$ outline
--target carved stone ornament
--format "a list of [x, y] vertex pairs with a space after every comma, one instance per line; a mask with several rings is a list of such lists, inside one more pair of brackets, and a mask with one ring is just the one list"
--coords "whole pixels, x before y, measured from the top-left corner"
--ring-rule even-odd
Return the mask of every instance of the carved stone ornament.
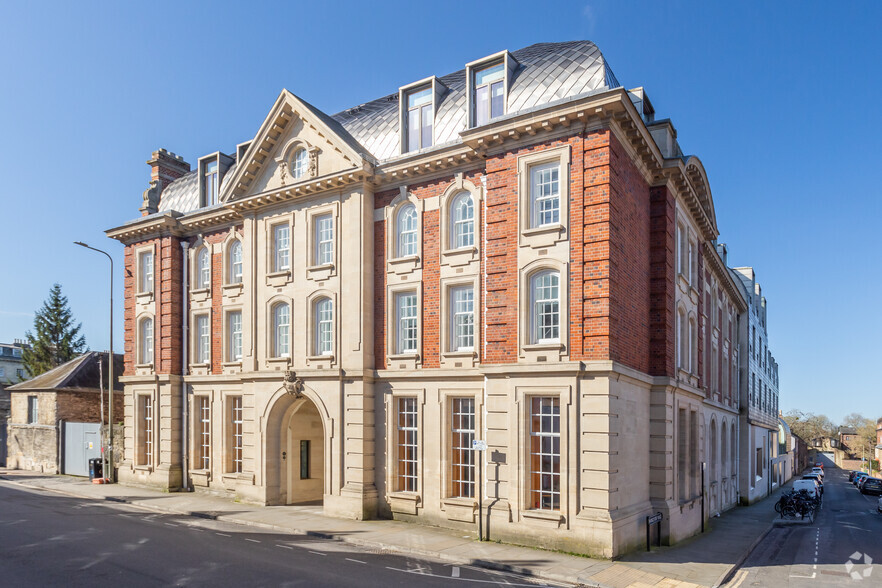
[[308, 169], [308, 173], [309, 177], [316, 177], [318, 172], [317, 165], [318, 153], [317, 149], [314, 148], [309, 150]]
[[287, 183], [287, 169], [288, 165], [286, 161], [282, 160], [278, 164], [280, 172], [280, 178], [282, 183], [285, 184]]
[[150, 187], [143, 192], [143, 203], [140, 210], [149, 214], [156, 213], [158, 210], [158, 206], [160, 198], [161, 188], [161, 180], [155, 179], [150, 181]]
[[292, 370], [286, 370], [284, 377], [283, 386], [286, 392], [296, 398], [300, 398], [303, 394], [304, 386], [302, 378], [297, 377], [296, 372]]

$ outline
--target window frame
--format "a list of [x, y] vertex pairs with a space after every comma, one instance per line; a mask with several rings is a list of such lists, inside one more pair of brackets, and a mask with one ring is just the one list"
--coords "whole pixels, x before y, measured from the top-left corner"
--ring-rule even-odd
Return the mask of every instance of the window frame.
[[[333, 202], [325, 205], [318, 206], [306, 212], [307, 232], [306, 260], [307, 279], [318, 282], [323, 281], [337, 274], [339, 264], [340, 238], [340, 202]], [[329, 253], [327, 258], [320, 258], [320, 223], [325, 220], [330, 220], [330, 239], [321, 241], [328, 244]]]
[[[474, 367], [477, 361], [481, 342], [481, 306], [480, 277], [476, 275], [459, 275], [455, 277], [441, 279], [440, 299], [441, 313], [439, 322], [440, 332], [440, 367], [457, 369]], [[472, 290], [473, 300], [473, 349], [455, 350], [455, 318], [452, 311], [454, 302], [453, 293], [458, 288], [468, 288]]]
[[[395, 419], [393, 427], [396, 433], [394, 442], [395, 452], [394, 483], [393, 487], [395, 492], [418, 494], [422, 487], [420, 450], [421, 444], [419, 399], [415, 396], [399, 396], [393, 399], [395, 410]], [[402, 463], [412, 464], [412, 471], [405, 470], [406, 473], [402, 473]], [[412, 415], [412, 425], [406, 418], [402, 427], [402, 415]], [[412, 455], [407, 455], [406, 447], [412, 447]], [[402, 440], [402, 433], [404, 437], [404, 444]], [[406, 413], [401, 409], [407, 409]]]
[[[529, 339], [529, 345], [553, 345], [561, 343], [561, 276], [559, 271], [544, 267], [533, 272], [528, 276], [529, 284], [530, 310], [529, 315], [530, 319], [528, 327], [530, 332]], [[556, 317], [555, 325], [550, 326], [540, 325], [541, 312], [538, 308], [540, 304], [556, 303], [556, 312], [552, 314]], [[557, 297], [539, 298], [537, 290], [537, 281], [544, 276], [548, 276], [557, 281], [541, 288], [554, 288], [557, 292]], [[557, 337], [543, 337], [539, 330], [553, 328], [557, 332]]]
[[[385, 222], [385, 237], [386, 264], [385, 268], [387, 273], [406, 274], [420, 270], [422, 266], [422, 248], [423, 242], [422, 224], [425, 202], [407, 191], [406, 187], [401, 187], [398, 195], [383, 209], [383, 215]], [[416, 252], [412, 255], [400, 255], [398, 246], [399, 220], [399, 212], [408, 205], [413, 205], [416, 212], [416, 241]]]
[[27, 405], [26, 424], [32, 425], [33, 424], [39, 424], [39, 396], [35, 394], [31, 394], [27, 396]]
[[[138, 347], [137, 354], [138, 366], [147, 367], [151, 367], [154, 365], [156, 340], [155, 337], [155, 324], [153, 315], [143, 315], [138, 318], [137, 327], [138, 338], [137, 336]], [[146, 337], [147, 330], [145, 327], [149, 321], [149, 341]]]
[[[478, 402], [476, 395], [462, 395], [458, 394], [449, 396], [444, 404], [447, 408], [446, 413], [448, 423], [447, 432], [449, 436], [449, 442], [445, 444], [449, 457], [448, 465], [446, 469], [449, 477], [446, 486], [446, 498], [474, 499], [478, 496], [476, 483], [477, 469], [480, 465], [478, 452], [473, 449], [472, 443], [480, 433], [479, 423]], [[457, 423], [462, 424], [462, 419], [457, 420], [457, 416], [469, 415], [462, 410], [457, 411], [458, 403], [471, 401], [471, 429], [461, 426], [457, 428]], [[468, 455], [467, 459], [457, 458], [457, 451]], [[470, 470], [471, 476], [470, 481], [467, 475], [463, 475], [463, 469]], [[470, 492], [462, 492], [462, 486], [470, 486]]]
[[225, 400], [228, 407], [227, 414], [228, 433], [227, 440], [229, 449], [227, 463], [227, 473], [234, 474], [239, 474], [243, 473], [244, 453], [244, 411], [243, 396], [239, 394], [226, 395]]
[[486, 69], [502, 63], [503, 67], [503, 111], [497, 118], [489, 118], [485, 124], [491, 124], [495, 121], [509, 114], [509, 105], [508, 101], [512, 79], [512, 75], [519, 63], [509, 51], [504, 50], [466, 64], [465, 71], [466, 75], [467, 121], [468, 129], [477, 128], [476, 91], [476, 79], [475, 74]]
[[193, 312], [192, 316], [191, 331], [193, 340], [192, 349], [192, 366], [210, 366], [212, 362], [212, 338], [211, 319], [210, 312]]
[[[395, 216], [394, 228], [395, 238], [395, 258], [399, 259], [419, 256], [420, 235], [419, 230], [419, 214], [414, 203], [405, 200], [397, 209]], [[403, 228], [402, 217], [405, 211], [412, 211], [413, 217], [413, 226], [412, 230], [406, 230]], [[412, 249], [404, 252], [403, 241], [403, 236], [413, 234]]]
[[[449, 340], [450, 344], [448, 348], [450, 352], [474, 352], [475, 348], [475, 290], [473, 284], [459, 284], [449, 286], [449, 297], [448, 311], [450, 334]], [[470, 317], [470, 328], [470, 332], [463, 336], [464, 341], [470, 339], [471, 345], [460, 345], [460, 325], [457, 320], [460, 316], [465, 317]], [[467, 304], [472, 308], [469, 312], [458, 310], [456, 305], [460, 302]], [[471, 294], [470, 300], [457, 300], [457, 294], [468, 292]]]
[[[435, 98], [432, 83], [408, 89], [403, 95], [405, 102], [401, 105], [403, 112], [402, 119], [405, 127], [402, 137], [404, 141], [403, 148], [403, 153], [411, 153], [430, 148], [434, 145], [435, 109]], [[411, 113], [416, 113], [419, 125], [419, 131], [415, 134], [419, 144], [415, 146], [411, 144], [412, 139], [411, 134], [412, 128]], [[425, 92], [429, 102], [410, 106], [411, 98]], [[427, 110], [430, 119], [428, 127], [424, 124]], [[428, 144], [425, 144], [427, 131], [428, 133]]]
[[[152, 245], [150, 248], [145, 248], [137, 250], [137, 259], [138, 269], [137, 273], [138, 279], [138, 294], [152, 294], [155, 289], [155, 257]], [[149, 272], [145, 270], [145, 258], [149, 258]], [[147, 275], [149, 275], [149, 285], [148, 282]]]
[[[268, 356], [271, 359], [287, 359], [292, 357], [291, 343], [292, 315], [292, 305], [290, 301], [286, 299], [277, 299], [270, 302], [269, 309], [269, 313], [270, 327], [269, 332], [270, 344], [268, 348], [270, 352]], [[288, 314], [287, 325], [282, 325], [277, 319], [276, 312], [281, 306], [286, 306]], [[287, 328], [285, 335], [287, 337], [286, 344], [287, 348], [285, 352], [281, 352], [281, 347], [280, 330], [282, 326]]]
[[193, 441], [194, 449], [192, 453], [193, 459], [191, 466], [195, 471], [211, 472], [212, 450], [212, 438], [211, 397], [206, 394], [194, 394], [193, 399]]
[[[416, 154], [420, 151], [431, 148], [436, 145], [435, 127], [437, 111], [442, 96], [448, 88], [435, 76], [431, 76], [399, 88], [398, 96], [399, 140], [398, 150], [400, 155]], [[409, 141], [409, 113], [411, 109], [408, 103], [408, 97], [423, 90], [430, 89], [431, 123], [431, 145], [423, 145], [422, 113], [425, 105], [419, 106], [421, 127], [420, 136], [420, 147], [412, 150]]]
[[[268, 250], [271, 262], [270, 264], [271, 274], [275, 274], [292, 271], [291, 266], [291, 250], [292, 224], [286, 220], [281, 222], [274, 222], [269, 225], [269, 234], [271, 246]], [[282, 230], [286, 231], [286, 235], [283, 239], [280, 233]], [[284, 241], [285, 245], [281, 246]]]
[[[413, 355], [418, 353], [420, 336], [419, 330], [420, 326], [419, 322], [420, 307], [417, 290], [403, 290], [394, 294], [395, 321], [395, 355]], [[407, 304], [408, 309], [412, 308], [412, 316], [410, 316], [410, 309], [405, 317], [403, 302], [405, 298], [412, 299], [412, 304]], [[412, 341], [412, 345], [405, 345], [405, 341]], [[409, 336], [412, 329], [413, 337]]]
[[[234, 236], [227, 247], [227, 284], [232, 285], [242, 284], [244, 280], [244, 246], [242, 240]], [[234, 248], [238, 248], [238, 262], [234, 253]]]
[[[335, 243], [336, 232], [334, 215], [330, 212], [315, 214], [312, 218], [313, 223], [314, 255], [311, 265], [317, 267], [330, 265], [334, 264], [336, 250]], [[325, 222], [329, 223], [327, 227], [322, 227]]]
[[[475, 197], [467, 190], [462, 190], [453, 196], [449, 205], [450, 208], [449, 239], [448, 245], [450, 250], [456, 250], [475, 247], [475, 242], [476, 232], [475, 228], [477, 215]], [[457, 217], [460, 210], [458, 203], [466, 198], [470, 203], [471, 215], [469, 219], [464, 219]], [[460, 236], [468, 236], [471, 242], [460, 244]], [[470, 230], [459, 231], [460, 227], [465, 227]]]
[[[225, 332], [226, 352], [225, 354], [227, 363], [241, 363], [243, 356], [244, 328], [243, 317], [243, 313], [240, 308], [226, 310], [225, 317]], [[236, 352], [236, 347], [235, 342], [236, 332], [233, 328], [233, 317], [237, 315], [239, 318], [238, 343], [238, 358]]]
[[307, 177], [309, 170], [309, 152], [306, 146], [296, 146], [291, 156], [289, 167], [291, 173], [291, 177], [295, 180], [299, 180]]
[[[335, 323], [334, 300], [329, 296], [325, 295], [321, 295], [314, 300], [311, 305], [312, 306], [314, 330], [314, 344], [313, 355], [318, 356], [335, 356], [335, 335], [334, 331]], [[324, 304], [329, 305], [330, 318], [322, 318], [321, 313], [324, 311], [320, 308]], [[323, 340], [324, 328], [327, 332], [327, 341]]]
[[[540, 248], [548, 247], [567, 238], [569, 227], [569, 213], [571, 169], [571, 148], [569, 144], [538, 150], [518, 157], [519, 245]], [[558, 166], [558, 184], [557, 203], [558, 221], [541, 225], [534, 224], [533, 170], [542, 168], [548, 166]]]
[[[495, 119], [505, 116], [506, 112], [507, 92], [508, 79], [505, 63], [501, 60], [497, 60], [499, 61], [487, 63], [472, 70], [471, 75], [472, 99], [472, 111], [470, 114], [474, 127], [482, 126], [490, 123]], [[502, 103], [501, 107], [501, 111], [494, 116], [493, 113], [493, 89], [497, 84], [501, 84]], [[498, 67], [500, 68], [501, 77], [487, 82], [478, 83], [478, 76], [482, 73]], [[482, 121], [479, 111], [479, 102], [478, 97], [479, 93], [482, 88], [487, 88], [487, 111]]]
[[[570, 337], [569, 299], [570, 295], [569, 263], [553, 258], [540, 258], [526, 265], [519, 271], [519, 307], [518, 338], [520, 346], [520, 359], [527, 361], [563, 361], [569, 353]], [[534, 337], [534, 329], [537, 324], [534, 313], [535, 305], [533, 286], [534, 277], [549, 271], [558, 273], [558, 337], [557, 341], [538, 342]]]
[[197, 291], [206, 290], [210, 290], [211, 286], [211, 277], [212, 255], [208, 243], [204, 243], [198, 247], [194, 253], [195, 263], [193, 276], [194, 280], [193, 289]]
[[135, 397], [136, 425], [135, 436], [134, 461], [135, 467], [152, 468], [155, 458], [155, 417], [152, 394], [136, 392]]

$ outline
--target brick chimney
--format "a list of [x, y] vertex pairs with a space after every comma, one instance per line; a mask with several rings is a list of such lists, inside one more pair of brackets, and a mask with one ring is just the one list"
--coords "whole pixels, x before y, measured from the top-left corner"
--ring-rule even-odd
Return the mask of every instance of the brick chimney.
[[150, 186], [143, 194], [143, 204], [140, 210], [143, 216], [157, 212], [159, 197], [164, 187], [190, 171], [190, 164], [184, 161], [182, 157], [163, 148], [153, 152], [151, 158], [146, 163], [151, 166], [151, 177]]

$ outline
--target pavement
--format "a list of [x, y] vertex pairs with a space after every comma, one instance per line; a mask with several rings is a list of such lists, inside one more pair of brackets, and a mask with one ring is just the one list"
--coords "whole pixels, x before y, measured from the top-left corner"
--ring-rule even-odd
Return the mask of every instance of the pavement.
[[584, 586], [618, 588], [723, 586], [775, 524], [774, 506], [778, 493], [750, 507], [737, 507], [711, 520], [707, 532], [672, 546], [656, 548], [651, 552], [636, 552], [614, 561], [594, 559], [550, 551], [493, 542], [478, 542], [475, 534], [390, 520], [357, 521], [324, 516], [321, 506], [265, 506], [241, 504], [222, 497], [201, 493], [165, 493], [149, 489], [112, 484], [98, 485], [79, 477], [0, 469], [0, 480], [81, 498], [125, 503], [160, 512], [198, 517], [282, 532], [337, 540], [369, 549], [438, 559], [457, 564], [511, 572], [545, 580]]

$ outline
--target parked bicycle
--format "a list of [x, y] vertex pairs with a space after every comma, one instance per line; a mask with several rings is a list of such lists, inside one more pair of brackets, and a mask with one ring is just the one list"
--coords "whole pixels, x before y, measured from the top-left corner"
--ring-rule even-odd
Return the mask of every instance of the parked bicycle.
[[799, 490], [783, 494], [775, 506], [775, 510], [783, 518], [794, 518], [796, 517], [813, 519], [817, 511], [821, 505], [821, 495], [813, 496], [806, 490]]

